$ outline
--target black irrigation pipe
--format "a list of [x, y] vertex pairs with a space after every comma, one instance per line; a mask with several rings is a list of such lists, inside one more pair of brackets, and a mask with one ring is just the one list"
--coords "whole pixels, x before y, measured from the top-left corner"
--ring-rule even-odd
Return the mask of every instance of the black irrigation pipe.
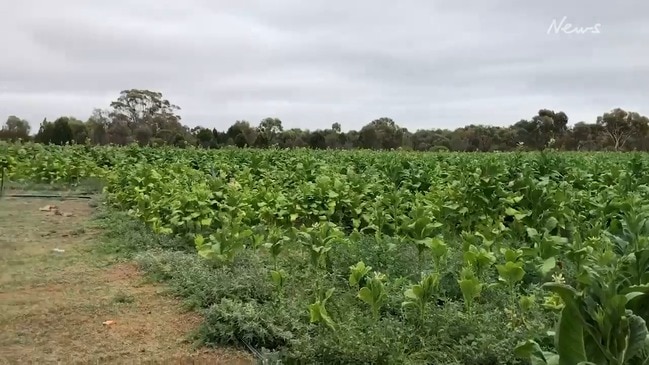
[[0, 170], [0, 198], [4, 197], [21, 198], [36, 198], [69, 199], [92, 199], [92, 196], [86, 195], [69, 195], [37, 194], [21, 194], [17, 193], [9, 194], [4, 194], [5, 171], [5, 167]]
[[7, 194], [9, 195], [4, 195], [5, 197], [24, 198], [50, 198], [57, 199], [55, 198], [62, 199], [92, 199], [92, 196], [82, 195], [54, 195], [32, 194]]
[[262, 354], [246, 341], [237, 335], [234, 336], [247, 347], [250, 351], [257, 359], [259, 361], [264, 365], [268, 363], [264, 358]]
[[47, 194], [26, 194], [28, 193], [22, 194], [18, 193], [8, 194], [4, 194], [5, 169], [6, 168], [2, 168], [0, 172], [0, 198], [4, 197], [21, 198], [36, 198], [69, 199], [92, 199], [92, 196], [88, 195], [65, 195], [57, 194], [59, 195]]

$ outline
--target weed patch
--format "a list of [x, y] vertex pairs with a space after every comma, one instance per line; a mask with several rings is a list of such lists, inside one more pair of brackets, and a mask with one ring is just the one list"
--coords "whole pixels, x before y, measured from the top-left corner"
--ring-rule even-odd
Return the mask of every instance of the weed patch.
[[[500, 296], [487, 289], [470, 317], [465, 311], [460, 292], [456, 288], [457, 277], [451, 274], [456, 268], [451, 265], [443, 276], [437, 301], [426, 307], [424, 315], [403, 305], [410, 278], [417, 277], [416, 250], [395, 249], [392, 242], [368, 238], [359, 244], [334, 246], [327, 270], [315, 270], [308, 265], [299, 245], [287, 243], [286, 252], [276, 263], [271, 256], [246, 250], [237, 255], [231, 264], [218, 264], [200, 257], [182, 240], [157, 235], [143, 225], [120, 213], [106, 212], [102, 219], [107, 225], [112, 243], [109, 252], [123, 254], [134, 259], [150, 280], [165, 283], [170, 294], [183, 299], [187, 309], [198, 310], [204, 321], [193, 334], [193, 341], [200, 345], [233, 345], [244, 349], [250, 346], [267, 359], [278, 359], [290, 363], [408, 364], [429, 363], [452, 364], [523, 364], [510, 350], [529, 336], [540, 335], [542, 317], [528, 317], [527, 327], [507, 328], [512, 319], [502, 310], [505, 301]], [[359, 261], [384, 272], [392, 278], [384, 287], [386, 297], [380, 309], [380, 319], [374, 318], [371, 308], [359, 299], [358, 289], [350, 286], [348, 279], [350, 266]], [[309, 308], [320, 294], [305, 283], [317, 283], [316, 288], [334, 288], [335, 300], [328, 302], [326, 308], [335, 325], [334, 330], [319, 323], [312, 323]], [[271, 273], [276, 264], [291, 273], [278, 291], [271, 278]]]

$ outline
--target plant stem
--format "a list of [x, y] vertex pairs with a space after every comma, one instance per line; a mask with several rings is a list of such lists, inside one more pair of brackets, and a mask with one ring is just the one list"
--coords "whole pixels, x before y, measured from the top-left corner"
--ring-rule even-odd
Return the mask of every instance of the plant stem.
[[423, 325], [424, 320], [425, 316], [425, 302], [421, 304], [420, 309], [420, 325]]

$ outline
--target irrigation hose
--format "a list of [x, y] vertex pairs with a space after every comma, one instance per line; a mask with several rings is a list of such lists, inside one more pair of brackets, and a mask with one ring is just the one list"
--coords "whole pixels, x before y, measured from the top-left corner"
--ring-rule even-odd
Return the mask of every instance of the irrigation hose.
[[246, 341], [238, 336], [236, 336], [238, 340], [244, 344], [261, 363], [261, 364], [266, 365], [267, 363], [262, 354]]
[[80, 195], [53, 195], [33, 194], [10, 194], [5, 196], [7, 197], [20, 198], [42, 198], [63, 199], [92, 199], [92, 196]]

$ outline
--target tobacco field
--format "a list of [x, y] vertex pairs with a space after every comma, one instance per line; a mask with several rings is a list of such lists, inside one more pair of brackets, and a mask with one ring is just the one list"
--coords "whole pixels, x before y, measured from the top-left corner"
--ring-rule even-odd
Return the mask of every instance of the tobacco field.
[[36, 144], [0, 144], [0, 165], [9, 181], [54, 184], [79, 184], [88, 179], [101, 180], [105, 205], [145, 224], [153, 235], [171, 237], [185, 246], [165, 248], [143, 265], [174, 285], [176, 292], [204, 314], [206, 319], [197, 336], [204, 344], [248, 346], [263, 356], [288, 363], [371, 364], [649, 364], [649, 339], [646, 322], [649, 318], [649, 155], [642, 153], [573, 153], [569, 152], [447, 153], [387, 151], [221, 149], [217, 150], [137, 147], [44, 146]]

